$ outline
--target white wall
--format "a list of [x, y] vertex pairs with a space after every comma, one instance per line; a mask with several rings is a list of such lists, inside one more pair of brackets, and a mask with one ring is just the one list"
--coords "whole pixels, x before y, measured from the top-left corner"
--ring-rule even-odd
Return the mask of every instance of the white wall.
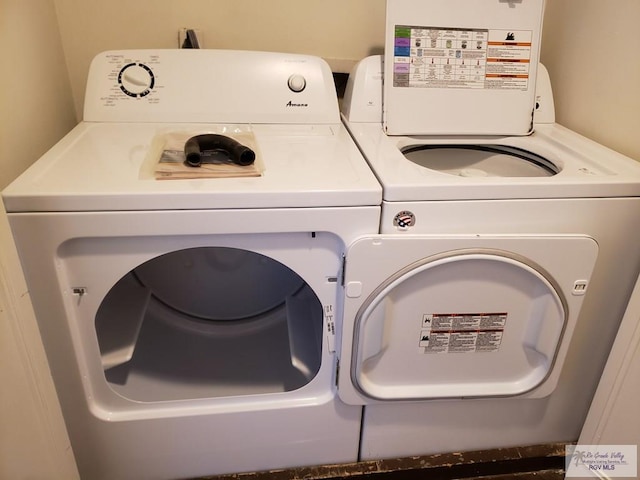
[[555, 96], [558, 122], [616, 150], [640, 161], [640, 142], [638, 138], [640, 126], [640, 36], [637, 31], [640, 20], [640, 0], [547, 0], [547, 6], [542, 48], [542, 60], [549, 69]]
[[52, 0], [0, 0], [0, 52], [3, 66], [0, 80], [0, 189], [4, 187], [68, 131], [75, 123], [74, 111], [68, 108], [72, 99], [69, 87], [69, 79], [64, 58]]
[[[77, 478], [77, 472], [44, 352], [4, 210], [0, 203], [0, 386], [0, 479], [25, 479], [69, 480]], [[52, 0], [0, 0], [0, 55], [3, 65], [0, 81], [0, 189], [32, 163], [74, 125], [75, 121], [70, 88]]]
[[596, 393], [579, 440], [579, 444], [618, 445], [640, 445], [640, 414], [638, 414], [638, 399], [640, 395], [640, 279], [636, 286], [603, 374], [602, 379]]

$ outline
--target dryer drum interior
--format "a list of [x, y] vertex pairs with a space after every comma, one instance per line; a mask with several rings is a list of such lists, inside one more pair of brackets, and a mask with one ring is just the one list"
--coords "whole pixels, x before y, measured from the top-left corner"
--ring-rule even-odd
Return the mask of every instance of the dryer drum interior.
[[402, 153], [407, 159], [420, 166], [448, 174], [466, 177], [549, 177], [557, 174], [560, 170], [552, 162], [538, 154], [526, 150], [511, 146], [492, 144], [467, 145], [463, 144], [442, 144], [438, 145], [414, 145], [403, 148]]
[[323, 314], [322, 305], [310, 286], [295, 272], [280, 262], [255, 252], [227, 247], [199, 247], [168, 253], [141, 264], [119, 280], [106, 295], [97, 312], [95, 326], [106, 379], [113, 389], [124, 397], [138, 401], [153, 401], [245, 395], [289, 391], [299, 388], [311, 381], [320, 368]]

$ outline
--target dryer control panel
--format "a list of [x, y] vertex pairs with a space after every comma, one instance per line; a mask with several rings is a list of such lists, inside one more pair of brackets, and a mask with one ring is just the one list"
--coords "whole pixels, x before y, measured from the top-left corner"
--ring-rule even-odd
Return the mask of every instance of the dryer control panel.
[[87, 121], [112, 122], [161, 122], [262, 123], [305, 124], [339, 123], [338, 105], [331, 70], [321, 58], [303, 55], [244, 51], [184, 49], [180, 50], [130, 50], [104, 52], [93, 59], [88, 76], [83, 119]]

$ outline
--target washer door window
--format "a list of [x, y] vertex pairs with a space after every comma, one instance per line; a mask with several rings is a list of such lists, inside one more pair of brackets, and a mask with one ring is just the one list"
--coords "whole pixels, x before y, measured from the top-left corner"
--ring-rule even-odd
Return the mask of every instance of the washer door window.
[[[362, 239], [350, 248], [346, 272], [345, 339], [341, 357], [340, 395], [348, 403], [373, 403], [382, 401], [461, 397], [507, 396], [524, 394], [537, 388], [549, 379], [555, 367], [559, 367], [576, 320], [597, 253], [597, 244], [587, 237], [460, 237], [444, 238], [383, 236], [379, 239]], [[375, 264], [359, 260], [366, 257], [379, 259]]]
[[135, 268], [116, 283], [104, 299], [97, 312], [95, 325], [105, 376], [111, 387], [122, 396], [136, 401], [152, 401], [244, 395], [295, 390], [308, 383], [320, 369], [323, 313], [320, 302], [309, 285], [296, 273], [281, 263], [258, 253], [228, 247], [200, 247], [172, 252], [153, 259]]

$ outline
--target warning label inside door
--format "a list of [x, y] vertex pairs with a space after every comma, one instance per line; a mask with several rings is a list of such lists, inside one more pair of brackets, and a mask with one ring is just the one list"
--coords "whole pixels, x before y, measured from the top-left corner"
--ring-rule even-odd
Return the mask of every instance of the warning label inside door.
[[498, 313], [469, 313], [423, 314], [419, 344], [424, 353], [462, 353], [491, 352], [499, 350], [508, 314], [502, 312]]

